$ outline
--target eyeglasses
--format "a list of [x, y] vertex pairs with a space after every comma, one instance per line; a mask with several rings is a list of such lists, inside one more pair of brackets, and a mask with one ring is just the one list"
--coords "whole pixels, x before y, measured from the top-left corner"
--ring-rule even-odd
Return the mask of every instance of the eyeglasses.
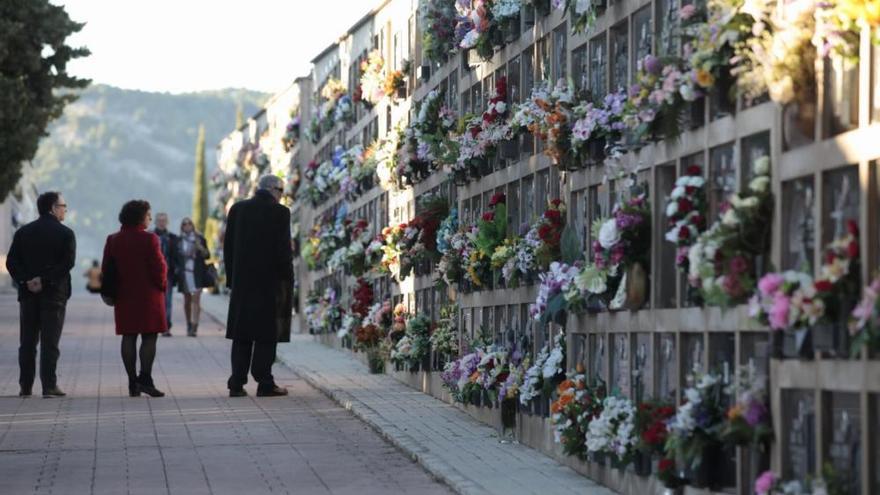
[[58, 203], [54, 205], [55, 207], [67, 209], [67, 204], [65, 203]]

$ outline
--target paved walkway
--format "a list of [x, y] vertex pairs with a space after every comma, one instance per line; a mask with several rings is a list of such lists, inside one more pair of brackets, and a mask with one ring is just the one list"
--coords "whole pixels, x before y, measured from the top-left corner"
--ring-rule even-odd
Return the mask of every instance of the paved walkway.
[[[350, 413], [307, 384], [302, 378], [283, 366], [274, 367], [277, 380], [292, 391], [289, 398], [228, 398], [225, 382], [228, 372], [228, 344], [214, 321], [203, 321], [197, 340], [179, 335], [182, 322], [175, 322], [176, 337], [160, 340], [154, 375], [157, 386], [168, 394], [165, 398], [129, 398], [119, 351], [119, 338], [112, 333], [112, 311], [93, 296], [74, 296], [68, 307], [67, 323], [62, 336], [59, 385], [69, 396], [62, 399], [18, 398], [18, 327], [17, 304], [11, 295], [0, 296], [0, 494], [250, 494], [379, 494], [394, 493], [445, 494], [450, 491]], [[183, 319], [178, 301], [175, 315]], [[248, 391], [255, 394], [253, 382]]]
[[[371, 375], [365, 366], [346, 352], [334, 350], [316, 342], [309, 335], [295, 335], [291, 344], [279, 345], [279, 357], [298, 374], [368, 423], [386, 438], [409, 454], [434, 475], [462, 494], [497, 494], [501, 495], [528, 494], [544, 495], [573, 493], [591, 495], [610, 495], [614, 492], [584, 477], [546, 455], [526, 446], [499, 443], [496, 431], [452, 406], [413, 389], [386, 375]], [[220, 321], [225, 321], [226, 299], [220, 296], [206, 297], [205, 307]]]

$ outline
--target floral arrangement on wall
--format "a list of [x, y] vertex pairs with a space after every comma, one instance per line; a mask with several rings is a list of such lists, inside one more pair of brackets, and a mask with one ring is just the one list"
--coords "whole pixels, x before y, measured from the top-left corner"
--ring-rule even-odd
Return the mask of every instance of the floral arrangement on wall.
[[676, 256], [676, 264], [681, 271], [688, 272], [688, 255], [689, 249], [706, 227], [706, 205], [705, 182], [702, 168], [697, 165], [691, 165], [676, 181], [673, 189], [668, 199], [665, 212], [669, 229], [664, 236], [666, 240], [675, 244], [678, 248]]
[[770, 223], [764, 220], [772, 217], [773, 202], [770, 187], [770, 159], [765, 156], [756, 159], [753, 165], [753, 177], [749, 183], [747, 193], [742, 195], [732, 194], [722, 208], [721, 218], [715, 222], [693, 242], [688, 251], [688, 280], [707, 304], [728, 307], [746, 302], [755, 289], [761, 266], [755, 266], [768, 250]]
[[385, 95], [384, 85], [385, 83], [385, 70], [384, 61], [379, 50], [372, 50], [361, 63], [360, 93], [360, 99], [369, 107], [373, 106], [379, 103]]
[[300, 128], [300, 117], [298, 113], [298, 109], [291, 110], [291, 118], [285, 127], [284, 133], [281, 138], [282, 145], [285, 151], [289, 152], [295, 147], [299, 140]]

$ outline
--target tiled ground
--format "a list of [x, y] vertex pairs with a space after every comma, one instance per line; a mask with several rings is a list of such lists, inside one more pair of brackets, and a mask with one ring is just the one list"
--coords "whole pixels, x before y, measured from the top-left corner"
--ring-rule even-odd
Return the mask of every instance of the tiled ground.
[[[292, 343], [279, 345], [279, 357], [303, 377], [352, 411], [405, 451], [413, 456], [434, 475], [442, 479], [458, 492], [470, 495], [496, 494], [501, 495], [527, 494], [544, 495], [569, 494], [612, 495], [612, 491], [579, 474], [548, 456], [524, 445], [499, 443], [496, 431], [452, 406], [413, 389], [386, 375], [370, 375], [363, 364], [352, 357], [350, 353], [331, 349], [316, 342], [308, 335], [295, 336]], [[217, 296], [206, 298], [206, 307], [221, 321], [225, 321], [226, 298]]]
[[[79, 295], [71, 299], [61, 345], [59, 386], [69, 394], [66, 399], [18, 398], [18, 308], [13, 295], [0, 295], [0, 494], [210, 494], [321, 494], [450, 493], [447, 487], [433, 480], [427, 473], [358, 419], [306, 383], [302, 378], [280, 364], [274, 368], [277, 381], [291, 390], [289, 398], [255, 398], [255, 384], [248, 385], [250, 397], [230, 400], [226, 387], [229, 344], [211, 318], [204, 318], [197, 339], [179, 336], [182, 322], [176, 321], [177, 337], [160, 339], [154, 375], [157, 387], [168, 393], [164, 399], [128, 398], [126, 378], [119, 355], [119, 339], [112, 330], [112, 311], [93, 296]], [[176, 320], [183, 317], [177, 300]]]

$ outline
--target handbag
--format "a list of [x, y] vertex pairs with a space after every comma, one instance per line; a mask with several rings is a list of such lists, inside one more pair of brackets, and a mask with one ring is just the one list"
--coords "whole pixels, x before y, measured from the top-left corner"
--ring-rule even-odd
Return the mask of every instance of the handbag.
[[102, 300], [109, 306], [114, 306], [118, 291], [118, 272], [115, 260], [113, 257], [108, 257], [104, 263], [104, 268], [101, 277], [101, 287], [100, 292]]
[[205, 273], [204, 288], [216, 288], [219, 276], [216, 268], [213, 263], [207, 263], [205, 266]]

